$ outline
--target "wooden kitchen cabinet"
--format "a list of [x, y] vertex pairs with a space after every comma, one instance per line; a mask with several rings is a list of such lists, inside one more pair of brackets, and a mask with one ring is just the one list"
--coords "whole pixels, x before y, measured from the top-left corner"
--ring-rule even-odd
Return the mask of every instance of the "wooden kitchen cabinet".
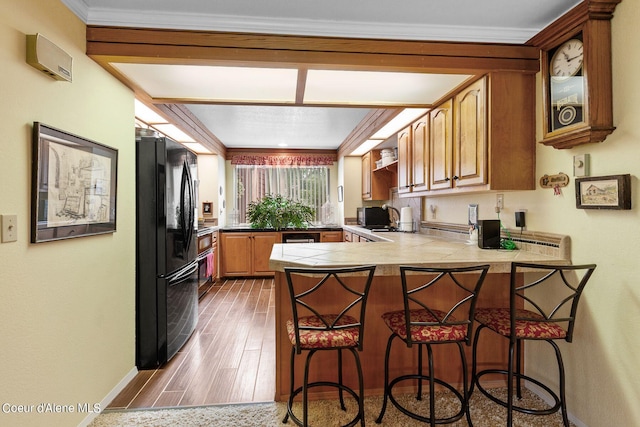
[[431, 111], [430, 118], [430, 177], [429, 188], [433, 190], [447, 189], [452, 187], [452, 180], [453, 130], [453, 101], [450, 99]]
[[495, 72], [477, 80], [431, 111], [430, 118], [429, 164], [430, 168], [429, 190], [422, 194], [427, 195], [456, 194], [463, 192], [480, 191], [535, 190], [535, 100], [531, 95], [535, 90], [535, 76], [530, 74], [506, 72]]
[[429, 115], [425, 115], [398, 134], [398, 193], [400, 196], [428, 190], [428, 175], [429, 129], [430, 125], [429, 120]]
[[454, 186], [459, 187], [484, 184], [487, 182], [486, 166], [487, 134], [486, 78], [482, 78], [469, 86], [455, 96], [454, 101], [454, 151], [453, 160]]
[[321, 236], [320, 241], [323, 242], [342, 242], [343, 240], [343, 232], [341, 231], [323, 231], [322, 233], [321, 231]]
[[274, 244], [280, 241], [280, 232], [224, 232], [220, 234], [220, 253], [221, 269], [220, 273], [222, 277], [233, 276], [255, 276], [272, 275], [275, 273], [269, 269], [269, 260], [272, 248]]
[[380, 150], [372, 150], [362, 156], [362, 200], [385, 200], [389, 199], [389, 192], [392, 186], [395, 186], [397, 181], [397, 163], [395, 162], [391, 165], [379, 168], [375, 168], [375, 162], [381, 159]]

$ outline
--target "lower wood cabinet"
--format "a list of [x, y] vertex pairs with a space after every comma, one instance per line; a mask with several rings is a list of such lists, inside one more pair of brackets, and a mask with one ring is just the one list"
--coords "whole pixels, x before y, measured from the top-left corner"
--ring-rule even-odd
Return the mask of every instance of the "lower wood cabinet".
[[340, 229], [340, 231], [325, 231], [321, 232], [321, 242], [342, 242], [343, 240], [343, 233]]
[[274, 272], [269, 269], [269, 260], [273, 245], [280, 242], [280, 232], [222, 232], [220, 235], [220, 257], [221, 263], [220, 274], [222, 277], [233, 276], [273, 276]]

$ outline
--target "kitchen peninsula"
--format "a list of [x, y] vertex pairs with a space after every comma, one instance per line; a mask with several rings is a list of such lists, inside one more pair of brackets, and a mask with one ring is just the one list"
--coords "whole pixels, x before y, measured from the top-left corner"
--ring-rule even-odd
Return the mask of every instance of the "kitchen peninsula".
[[[382, 313], [402, 306], [401, 286], [399, 272], [399, 265], [411, 265], [441, 267], [454, 267], [478, 264], [490, 264], [489, 275], [485, 281], [478, 302], [478, 307], [508, 305], [510, 265], [511, 261], [566, 264], [570, 263], [569, 236], [527, 232], [515, 240], [520, 250], [483, 250], [465, 239], [464, 227], [442, 227], [423, 224], [422, 233], [377, 233], [358, 227], [344, 226], [345, 230], [361, 234], [369, 232], [371, 243], [330, 243], [274, 244], [270, 259], [270, 269], [275, 271], [276, 349], [276, 385], [275, 400], [282, 401], [288, 398], [290, 373], [289, 358], [291, 347], [285, 325], [286, 320], [292, 315], [284, 270], [286, 266], [307, 267], [344, 267], [369, 264], [377, 266], [367, 306], [364, 346], [361, 357], [366, 395], [383, 394], [383, 365], [385, 348], [389, 333], [381, 318]], [[507, 341], [487, 334], [479, 348], [480, 368], [485, 369], [506, 363]], [[444, 367], [436, 375], [455, 384], [461, 382], [460, 370], [456, 363], [438, 363], [438, 359], [444, 362], [457, 359], [453, 355], [456, 348], [434, 350], [437, 367]], [[416, 365], [416, 352], [398, 347], [394, 351], [391, 377]], [[313, 361], [318, 364], [312, 371], [310, 381], [318, 380], [314, 373], [326, 371], [334, 362], [332, 355], [318, 354]], [[351, 374], [355, 369], [350, 358], [345, 358], [345, 382], [353, 384], [354, 378]], [[296, 366], [296, 377], [301, 378], [303, 365]], [[332, 302], [326, 301], [326, 307], [331, 312]], [[467, 362], [471, 364], [471, 353], [469, 347]], [[322, 398], [322, 392], [317, 392], [313, 398]]]

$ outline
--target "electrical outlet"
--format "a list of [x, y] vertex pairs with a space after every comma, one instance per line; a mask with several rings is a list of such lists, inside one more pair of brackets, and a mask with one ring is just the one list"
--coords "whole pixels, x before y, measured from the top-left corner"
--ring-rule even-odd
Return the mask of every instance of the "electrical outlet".
[[504, 205], [503, 194], [497, 194], [496, 197], [496, 208], [501, 209], [505, 208], [504, 207]]
[[1, 239], [3, 243], [17, 241], [17, 215], [0, 215], [0, 218], [2, 234]]

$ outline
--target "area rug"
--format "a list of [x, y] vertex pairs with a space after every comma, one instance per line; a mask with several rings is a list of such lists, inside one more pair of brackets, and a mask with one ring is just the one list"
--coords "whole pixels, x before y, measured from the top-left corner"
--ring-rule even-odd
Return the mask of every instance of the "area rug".
[[[268, 403], [234, 404], [194, 407], [120, 411], [106, 411], [98, 416], [89, 427], [135, 426], [154, 427], [209, 427], [267, 427], [286, 426], [281, 422], [287, 408], [283, 402], [266, 402]], [[337, 400], [315, 401], [310, 403], [309, 423], [313, 426], [322, 427], [339, 426], [351, 421], [355, 412], [355, 401], [346, 399], [347, 411], [341, 411]], [[471, 420], [476, 427], [506, 426], [506, 410], [488, 399], [477, 391], [471, 398]], [[559, 413], [547, 416], [534, 416], [515, 412], [513, 426], [518, 427], [549, 427], [562, 426], [562, 419]], [[381, 426], [406, 427], [421, 425], [421, 423], [406, 416], [389, 403]], [[438, 392], [436, 406], [439, 416], [448, 416], [458, 411], [459, 405], [447, 392]], [[365, 423], [373, 427], [382, 405], [382, 396], [365, 397]], [[396, 398], [404, 407], [425, 415], [428, 410], [428, 396], [423, 396], [422, 401], [417, 401], [414, 395], [403, 395]], [[527, 390], [523, 390], [523, 399], [520, 404], [527, 407], [544, 408], [548, 405], [536, 395]], [[459, 421], [449, 425], [455, 427], [469, 426], [464, 418]], [[507, 389], [495, 389], [491, 391], [497, 396], [505, 396]], [[294, 412], [301, 415], [300, 406], [295, 406]], [[291, 419], [286, 425], [295, 426]]]

